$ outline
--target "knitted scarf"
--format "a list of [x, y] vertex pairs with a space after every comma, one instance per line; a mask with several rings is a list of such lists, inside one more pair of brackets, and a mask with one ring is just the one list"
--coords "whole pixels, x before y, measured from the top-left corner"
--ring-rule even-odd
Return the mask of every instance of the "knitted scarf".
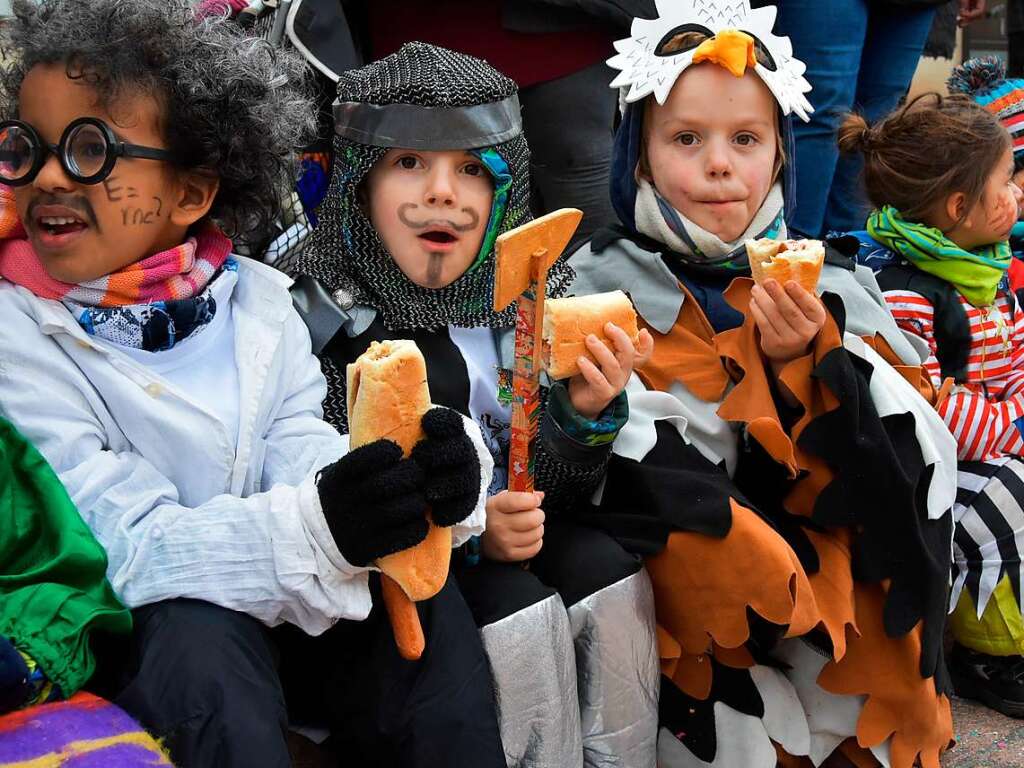
[[936, 228], [917, 223], [907, 222], [892, 205], [872, 212], [867, 221], [867, 232], [877, 241], [898, 254], [919, 269], [949, 282], [975, 307], [988, 307], [995, 301], [998, 285], [1009, 268], [1012, 256], [1009, 244], [1005, 241], [985, 246], [973, 251], [967, 251], [955, 244]]
[[635, 212], [636, 227], [640, 233], [666, 245], [675, 252], [689, 265], [716, 272], [741, 275], [750, 273], [744, 241], [765, 237], [785, 239], [787, 235], [783, 214], [783, 196], [781, 184], [777, 182], [770, 190], [764, 202], [744, 233], [733, 242], [726, 242], [689, 220], [662, 197], [651, 183], [644, 179], [638, 179]]
[[180, 245], [144, 258], [108, 275], [80, 284], [65, 283], [50, 276], [22, 232], [21, 238], [16, 234], [0, 241], [0, 276], [29, 290], [41, 298], [69, 301], [88, 307], [111, 307], [188, 299], [201, 292], [231, 252], [232, 242], [212, 224], [207, 225]]
[[[40, 298], [63, 301], [86, 331], [118, 343], [153, 351], [168, 349], [208, 323], [215, 311], [215, 303], [205, 290], [212, 277], [227, 263], [233, 244], [215, 225], [209, 222], [182, 244], [142, 259], [108, 275], [79, 284], [64, 283], [50, 276], [32, 247], [13, 209], [13, 196], [8, 188], [0, 187], [0, 276], [27, 289]], [[103, 329], [117, 329], [113, 337]]]

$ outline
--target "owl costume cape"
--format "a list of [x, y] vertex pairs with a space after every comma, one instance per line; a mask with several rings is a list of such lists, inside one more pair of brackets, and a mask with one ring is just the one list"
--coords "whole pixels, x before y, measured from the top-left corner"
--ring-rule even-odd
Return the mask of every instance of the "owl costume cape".
[[[424, 353], [432, 402], [454, 408], [477, 421], [496, 462], [492, 494], [507, 488], [510, 375], [516, 310], [492, 311], [496, 236], [528, 221], [528, 149], [523, 135], [516, 85], [480, 60], [426, 44], [410, 43], [391, 56], [340, 76], [335, 110], [334, 170], [317, 229], [296, 265], [295, 303], [305, 319], [328, 382], [325, 417], [347, 432], [345, 370], [374, 340], [412, 338]], [[589, 423], [573, 410], [564, 385], [550, 388], [538, 431], [537, 488], [546, 492], [543, 507], [547, 513], [544, 547], [529, 569], [480, 559], [479, 549], [455, 553], [453, 573], [475, 616], [493, 671], [503, 747], [509, 766], [653, 766], [656, 754], [658, 677], [650, 582], [640, 563], [604, 532], [573, 527], [570, 508], [585, 503], [602, 477], [612, 441], [626, 418], [626, 399], [621, 394], [596, 422]], [[397, 266], [368, 217], [359, 188], [371, 168], [392, 147], [416, 150], [465, 150], [476, 156], [493, 181], [494, 196], [480, 251], [465, 273], [443, 289], [428, 289], [411, 282]], [[560, 296], [572, 276], [563, 258], [554, 265], [548, 277], [548, 295]]]
[[789, 115], [807, 116], [809, 87], [788, 39], [772, 34], [776, 8], [751, 9], [748, 0], [661, 0], [656, 20], [637, 19], [608, 64], [621, 71], [611, 85], [621, 88], [623, 113], [613, 158], [611, 195], [622, 225], [601, 232], [569, 261], [577, 274], [571, 293], [626, 290], [655, 341], [654, 356], [629, 382], [629, 420], [615, 442], [603, 489], [595, 495], [590, 521], [613, 534], [628, 549], [643, 555], [654, 586], [661, 667], [659, 766], [758, 768], [820, 764], [838, 749], [857, 765], [936, 768], [953, 735], [941, 645], [949, 578], [956, 453], [948, 431], [920, 394], [922, 351], [894, 325], [870, 271], [855, 265], [856, 243], [830, 241], [819, 287], [828, 317], [807, 354], [788, 363], [778, 377], [799, 403], [794, 408], [781, 398], [748, 307], [752, 285], [743, 241], [759, 237], [786, 238], [784, 197], [792, 190], [792, 171], [776, 183], [741, 238], [725, 243], [675, 210], [637, 170], [646, 96], [664, 102], [676, 81], [692, 64], [710, 61], [741, 77], [752, 70], [778, 102], [783, 147], [791, 142]]

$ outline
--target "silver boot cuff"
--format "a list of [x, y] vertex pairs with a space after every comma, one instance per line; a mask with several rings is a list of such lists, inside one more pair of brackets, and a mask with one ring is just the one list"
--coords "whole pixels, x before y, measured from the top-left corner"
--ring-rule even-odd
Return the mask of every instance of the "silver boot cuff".
[[560, 596], [556, 594], [481, 629], [483, 644], [491, 663], [502, 742], [509, 768], [579, 768], [583, 764], [575, 664], [568, 617]]
[[642, 567], [638, 572], [583, 599], [568, 609], [575, 647], [585, 767], [590, 768], [655, 768], [657, 755], [658, 705], [660, 675], [657, 649], [653, 592], [648, 573]]

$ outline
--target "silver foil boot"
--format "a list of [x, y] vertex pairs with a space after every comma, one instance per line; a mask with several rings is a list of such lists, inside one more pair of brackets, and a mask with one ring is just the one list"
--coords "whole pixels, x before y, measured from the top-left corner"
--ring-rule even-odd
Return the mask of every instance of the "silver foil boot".
[[491, 663], [502, 742], [509, 768], [581, 768], [583, 758], [573, 645], [567, 613], [560, 596], [556, 594], [481, 629], [483, 644]]
[[638, 572], [583, 599], [567, 609], [574, 641], [583, 743], [583, 764], [589, 768], [654, 768], [657, 758], [658, 702], [660, 675], [656, 638], [653, 590], [647, 572], [642, 567]]

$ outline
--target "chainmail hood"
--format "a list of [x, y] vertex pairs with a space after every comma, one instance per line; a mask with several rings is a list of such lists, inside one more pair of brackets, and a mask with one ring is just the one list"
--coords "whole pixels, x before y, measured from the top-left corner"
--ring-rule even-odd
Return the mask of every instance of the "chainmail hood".
[[[504, 327], [514, 325], [515, 304], [500, 313], [493, 312], [494, 237], [529, 221], [529, 151], [522, 133], [516, 84], [479, 59], [427, 44], [410, 42], [392, 55], [361, 68], [340, 75], [335, 106], [334, 166], [329, 188], [319, 214], [320, 222], [293, 271], [319, 280], [341, 305], [363, 304], [376, 308], [387, 328], [430, 329], [447, 325]], [[415, 285], [395, 264], [358, 200], [359, 186], [374, 164], [392, 147], [474, 150], [495, 181], [494, 202], [479, 258], [463, 275], [444, 288], [430, 289]], [[548, 295], [559, 296], [567, 289], [572, 273], [564, 257], [549, 272]]]

